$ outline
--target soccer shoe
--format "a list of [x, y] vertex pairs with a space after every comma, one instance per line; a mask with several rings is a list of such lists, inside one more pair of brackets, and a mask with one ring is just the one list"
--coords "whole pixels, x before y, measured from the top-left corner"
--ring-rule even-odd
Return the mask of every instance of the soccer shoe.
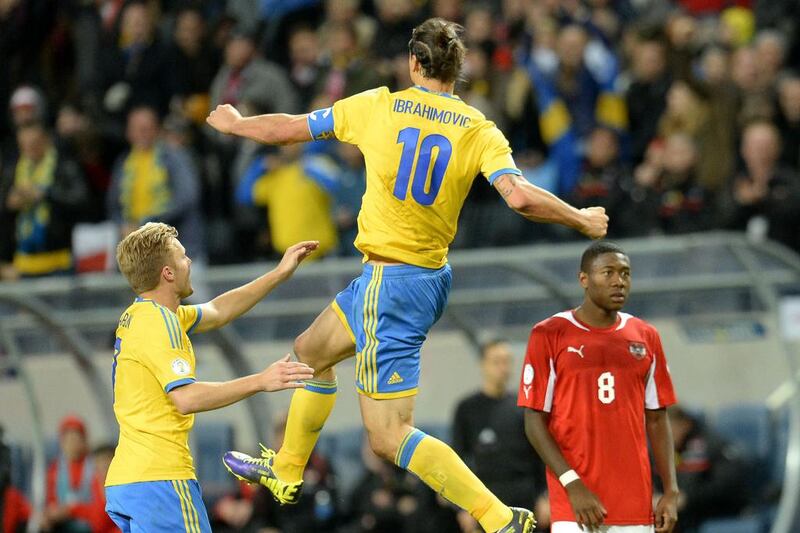
[[260, 484], [267, 488], [273, 496], [281, 505], [290, 504], [296, 504], [299, 500], [302, 489], [303, 481], [289, 482], [281, 481], [274, 472], [272, 467], [276, 452], [261, 445], [261, 458], [254, 458], [246, 454], [235, 451], [229, 451], [224, 454], [222, 460], [227, 470], [237, 478], [246, 482]]
[[510, 522], [495, 532], [497, 533], [531, 533], [536, 523], [533, 513], [526, 509], [514, 507], [509, 507], [512, 511], [512, 518]]

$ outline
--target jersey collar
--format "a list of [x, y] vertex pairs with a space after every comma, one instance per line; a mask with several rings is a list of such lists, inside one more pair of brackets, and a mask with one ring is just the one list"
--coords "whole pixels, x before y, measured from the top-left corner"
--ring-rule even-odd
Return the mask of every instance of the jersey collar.
[[456, 100], [460, 101], [461, 99], [457, 95], [444, 92], [437, 92], [419, 85], [414, 85], [412, 88], [434, 95]]

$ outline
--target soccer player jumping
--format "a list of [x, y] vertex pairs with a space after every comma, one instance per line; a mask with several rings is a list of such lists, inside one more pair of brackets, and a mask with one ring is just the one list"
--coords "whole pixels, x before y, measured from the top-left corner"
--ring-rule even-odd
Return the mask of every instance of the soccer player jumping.
[[[596, 241], [587, 248], [581, 259], [579, 280], [585, 291], [584, 302], [576, 309], [559, 313], [535, 326], [530, 336], [519, 391], [518, 404], [525, 408], [525, 428], [528, 438], [547, 466], [547, 478], [551, 508], [552, 533], [579, 533], [583, 528], [610, 533], [652, 533], [671, 532], [677, 520], [678, 491], [674, 460], [674, 447], [666, 407], [675, 403], [675, 394], [658, 332], [651, 324], [621, 311], [631, 286], [630, 260], [619, 246], [606, 241]], [[651, 473], [647, 444], [648, 437], [664, 491], [653, 514]]]
[[364, 254], [364, 270], [294, 342], [295, 356], [315, 369], [315, 379], [293, 395], [283, 447], [277, 452], [265, 449], [261, 459], [230, 451], [222, 460], [238, 478], [265, 485], [281, 503], [296, 503], [301, 489], [303, 469], [334, 404], [337, 386], [333, 365], [356, 354], [356, 379], [362, 417], [371, 446], [378, 455], [417, 475], [428, 486], [471, 514], [487, 532], [530, 532], [535, 524], [531, 511], [509, 508], [497, 499], [446, 444], [414, 428], [413, 411], [420, 370], [420, 348], [427, 334], [444, 310], [451, 283], [451, 271], [446, 259], [448, 247], [455, 234], [458, 216], [475, 176], [481, 173], [499, 192], [510, 207], [532, 221], [564, 224], [596, 239], [605, 235], [608, 219], [602, 208], [576, 209], [525, 180], [515, 166], [507, 140], [492, 122], [452, 93], [466, 54], [459, 25], [440, 19], [429, 19], [414, 29], [409, 45], [409, 68], [414, 87], [393, 93], [383, 86], [336, 102], [332, 107], [303, 115], [270, 114], [244, 118], [231, 105], [219, 105], [206, 120], [217, 130], [269, 144], [284, 144], [331, 138], [357, 145], [366, 159], [367, 185], [358, 219], [359, 232], [354, 245]]

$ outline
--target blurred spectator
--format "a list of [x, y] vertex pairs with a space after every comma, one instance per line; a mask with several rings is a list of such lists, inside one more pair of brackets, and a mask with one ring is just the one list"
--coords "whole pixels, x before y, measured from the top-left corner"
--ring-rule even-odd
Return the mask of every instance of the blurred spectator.
[[349, 498], [347, 522], [343, 529], [347, 533], [365, 533], [369, 532], [384, 533], [461, 533], [455, 509], [440, 496], [427, 489], [419, 479], [390, 462], [384, 460], [375, 455], [365, 437], [361, 448], [363, 464], [367, 468]]
[[258, 56], [253, 35], [242, 31], [236, 31], [230, 38], [225, 47], [223, 64], [215, 76], [210, 89], [211, 109], [220, 104], [230, 104], [235, 106], [245, 101], [257, 108], [262, 113], [276, 112], [295, 113], [299, 108], [292, 86], [285, 72], [281, 67]]
[[756, 35], [754, 44], [757, 59], [758, 71], [761, 87], [773, 88], [779, 73], [783, 68], [786, 52], [786, 40], [783, 34], [775, 30], [762, 30]]
[[[245, 530], [249, 531], [291, 533], [305, 533], [311, 531], [322, 533], [335, 532], [339, 518], [339, 507], [335, 475], [327, 459], [315, 451], [313, 451], [303, 475], [304, 481], [303, 492], [297, 505], [284, 507], [277, 503], [269, 492], [262, 487], [252, 487], [244, 483], [240, 484], [238, 494], [224, 497], [217, 502], [212, 511], [214, 531], [221, 532]], [[277, 447], [282, 444], [286, 426], [286, 412], [275, 421], [273, 442]]]
[[361, 207], [361, 201], [366, 189], [366, 172], [364, 158], [360, 151], [356, 146], [346, 143], [337, 143], [337, 158], [339, 165], [330, 176], [331, 180], [323, 181], [316, 177], [317, 181], [325, 187], [325, 183], [330, 183], [329, 187], [334, 201], [333, 215], [339, 234], [339, 255], [360, 255], [359, 251], [355, 248], [354, 243], [358, 230], [357, 217]]
[[[300, 110], [295, 90], [282, 67], [257, 55], [254, 35], [237, 28], [225, 44], [223, 63], [213, 81], [210, 89], [211, 109], [221, 104], [241, 105], [244, 113], [248, 115], [276, 112], [294, 113]], [[211, 133], [216, 147], [216, 155], [219, 159], [219, 177], [212, 193], [211, 212], [218, 216], [235, 218], [232, 212], [235, 180], [250, 164], [258, 145], [248, 141], [240, 141], [230, 136], [223, 136]]]
[[786, 35], [791, 37], [788, 44], [790, 58], [792, 63], [796, 67], [800, 61], [800, 39], [798, 35], [797, 21], [800, 20], [800, 4], [791, 0], [753, 0], [753, 10], [755, 14], [757, 28], [774, 28], [780, 30]]
[[[526, 508], [532, 508], [537, 500], [546, 489], [544, 465], [528, 443], [524, 433], [523, 412], [516, 405], [516, 395], [509, 392], [508, 386], [512, 371], [513, 356], [509, 344], [503, 340], [494, 340], [482, 345], [480, 355], [481, 389], [458, 402], [452, 426], [453, 448], [467, 463], [492, 492], [507, 505]], [[463, 525], [471, 517], [462, 510], [460, 520]], [[475, 523], [472, 529], [479, 529]]]
[[776, 123], [781, 139], [784, 139], [780, 162], [796, 171], [800, 171], [800, 143], [795, 141], [800, 138], [800, 75], [793, 72], [787, 72], [780, 77], [777, 85], [778, 101], [778, 110], [776, 118]]
[[374, 42], [371, 49], [378, 60], [390, 60], [402, 53], [407, 53], [409, 36], [413, 28], [419, 21], [419, 16], [414, 0], [375, 0], [377, 23]]
[[290, 34], [289, 41], [289, 55], [290, 59], [289, 72], [290, 79], [296, 90], [302, 109], [308, 109], [315, 94], [315, 88], [320, 69], [320, 45], [318, 35], [311, 27], [300, 27]]
[[632, 74], [633, 80], [626, 93], [626, 103], [629, 114], [632, 158], [636, 164], [643, 160], [646, 149], [657, 133], [659, 121], [666, 107], [667, 93], [671, 84], [671, 77], [666, 67], [666, 45], [661, 39], [654, 37], [637, 37], [633, 50], [632, 65]]
[[777, 128], [769, 122], [755, 122], [745, 127], [741, 145], [741, 155], [745, 166], [733, 180], [721, 204], [721, 226], [745, 231], [752, 237], [758, 240], [768, 237], [800, 251], [800, 234], [797, 230], [800, 225], [800, 177], [792, 171], [779, 165], [781, 142]]
[[624, 186], [625, 197], [616, 213], [623, 235], [676, 234], [703, 231], [711, 228], [714, 219], [712, 195], [698, 181], [698, 151], [693, 140], [687, 134], [677, 133], [668, 137], [662, 144], [656, 141], [651, 145], [645, 161], [634, 170], [633, 184]]
[[359, 10], [359, 5], [362, 0], [325, 0], [325, 19], [317, 31], [320, 42], [328, 42], [328, 34], [331, 27], [344, 23], [353, 24], [355, 28], [358, 39], [358, 45], [360, 49], [365, 50], [370, 49], [374, 39], [376, 31], [376, 22], [374, 18], [365, 14]]
[[613, 55], [600, 52], [601, 44], [595, 43], [594, 50], [600, 54], [601, 59], [590, 64], [584, 58], [591, 37], [583, 27], [576, 25], [568, 25], [559, 31], [555, 47], [557, 60], [553, 64], [535, 56], [528, 63], [529, 74], [535, 91], [543, 137], [558, 167], [560, 183], [557, 192], [562, 195], [572, 190], [580, 172], [581, 144], [597, 124], [622, 130], [627, 128], [627, 114], [624, 102], [616, 90], [616, 60]]
[[27, 522], [31, 515], [31, 508], [24, 494], [11, 485], [11, 453], [3, 438], [4, 429], [0, 425], [0, 533], [22, 533], [27, 530]]
[[59, 456], [50, 464], [47, 474], [47, 486], [46, 507], [42, 521], [43, 531], [64, 532], [92, 532], [91, 522], [93, 515], [94, 464], [89, 457], [88, 440], [84, 422], [76, 416], [68, 416], [61, 420], [59, 428]]
[[715, 151], [719, 150], [722, 154], [710, 158], [704, 167], [707, 173], [705, 185], [716, 192], [725, 185], [725, 181], [735, 168], [735, 148], [737, 141], [737, 118], [739, 99], [736, 88], [730, 78], [730, 54], [724, 49], [718, 46], [711, 46], [705, 49], [700, 59], [697, 76], [708, 95], [709, 121], [708, 141]]
[[460, 96], [465, 102], [479, 110], [489, 119], [496, 123], [501, 130], [505, 130], [505, 117], [502, 113], [503, 105], [503, 97], [502, 90], [504, 86], [501, 76], [493, 67], [490, 53], [482, 47], [469, 48], [465, 58], [464, 75], [468, 80]]
[[105, 44], [102, 50], [100, 70], [102, 77], [101, 86], [104, 93], [103, 102], [105, 110], [121, 124], [127, 112], [135, 107], [146, 105], [158, 110], [159, 115], [167, 112], [170, 96], [170, 67], [168, 63], [165, 49], [157, 34], [152, 12], [144, 2], [135, 1], [127, 4], [122, 11], [120, 28], [114, 42]]
[[384, 84], [385, 80], [378, 74], [376, 67], [371, 61], [366, 52], [359, 47], [358, 38], [354, 24], [350, 22], [331, 25], [328, 31], [328, 39], [324, 46], [326, 53], [322, 59], [323, 67], [320, 72], [315, 92], [325, 95], [329, 100], [334, 101]]
[[721, 143], [715, 135], [715, 125], [711, 119], [711, 110], [708, 91], [696, 83], [679, 80], [673, 82], [667, 94], [667, 107], [659, 122], [658, 132], [660, 137], [665, 140], [676, 134], [688, 136], [695, 146], [698, 156], [694, 162], [697, 183], [709, 189], [716, 189], [721, 185], [732, 167], [733, 153], [732, 146]]
[[673, 406], [668, 411], [676, 452], [676, 466], [678, 482], [681, 492], [678, 511], [680, 519], [676, 531], [692, 531], [704, 521], [715, 517], [735, 515], [747, 505], [747, 466], [734, 448], [712, 432], [700, 422], [679, 406]]
[[609, 235], [616, 235], [617, 213], [627, 207], [622, 202], [623, 196], [621, 187], [631, 172], [621, 163], [619, 140], [617, 133], [613, 129], [600, 127], [595, 129], [588, 138], [586, 154], [580, 175], [574, 189], [570, 194], [570, 203], [580, 208], [595, 206], [603, 206], [611, 216], [609, 223]]
[[45, 122], [47, 118], [47, 108], [44, 97], [40, 90], [32, 86], [24, 85], [17, 88], [13, 93], [9, 102], [9, 108], [11, 113], [12, 123], [15, 128], [30, 122]]
[[[52, 0], [1, 0], [0, 5], [0, 76], [0, 101], [5, 105], [9, 100], [13, 88], [26, 83], [42, 84], [45, 64], [43, 60], [48, 56], [44, 54], [45, 44], [54, 27], [55, 17], [58, 11], [56, 2]], [[5, 115], [6, 109], [0, 107], [0, 138], [6, 134], [8, 122]]]
[[282, 147], [278, 155], [268, 155], [257, 158], [243, 176], [237, 191], [237, 200], [240, 204], [266, 207], [268, 218], [268, 235], [263, 236], [275, 252], [282, 253], [291, 245], [299, 241], [314, 239], [320, 241], [315, 257], [322, 257], [338, 247], [338, 239], [333, 219], [331, 195], [310, 175], [315, 170], [308, 168], [326, 164], [322, 155], [301, 155], [302, 147], [295, 145]]
[[196, 169], [186, 149], [162, 142], [159, 120], [155, 110], [149, 107], [140, 107], [132, 110], [128, 116], [127, 136], [131, 149], [120, 157], [114, 166], [111, 183], [107, 198], [107, 207], [110, 218], [120, 225], [120, 234], [122, 238], [148, 221], [159, 221], [175, 226], [179, 232], [181, 241], [194, 263], [203, 264], [205, 256], [203, 221], [200, 206], [200, 184]]
[[769, 87], [763, 86], [763, 78], [759, 75], [758, 58], [756, 52], [752, 47], [743, 47], [736, 50], [732, 55], [731, 68], [731, 77], [737, 90], [739, 99], [738, 105], [739, 111], [737, 119], [737, 126], [741, 129], [749, 123], [755, 120], [770, 120], [772, 116], [772, 97], [769, 91]]
[[55, 145], [51, 135], [41, 123], [33, 122], [19, 126], [17, 130], [18, 157], [15, 165], [8, 165], [0, 182], [0, 216], [6, 221], [0, 229], [0, 250], [14, 255], [0, 258], [0, 262], [13, 262], [13, 268], [19, 276], [39, 276], [69, 272], [72, 267], [71, 234], [75, 222], [84, 216], [88, 197], [87, 187], [79, 166]]
[[89, 198], [85, 219], [91, 222], [100, 222], [106, 219], [105, 199], [109, 187], [111, 175], [111, 156], [106, 141], [98, 131], [90, 118], [76, 105], [66, 102], [58, 111], [56, 123], [56, 131], [59, 141], [70, 154], [75, 157], [86, 179], [89, 191]]
[[219, 66], [220, 60], [218, 52], [211, 47], [207, 38], [206, 25], [201, 12], [194, 8], [188, 8], [179, 12], [176, 19], [172, 42], [166, 54], [172, 81], [172, 108], [180, 111], [197, 124], [203, 124], [209, 108], [209, 89]]

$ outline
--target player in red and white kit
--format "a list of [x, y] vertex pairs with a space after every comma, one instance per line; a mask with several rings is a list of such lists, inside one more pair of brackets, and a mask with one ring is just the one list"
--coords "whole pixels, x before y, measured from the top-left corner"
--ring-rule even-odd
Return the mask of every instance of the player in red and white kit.
[[[551, 509], [552, 533], [569, 533], [590, 530], [625, 533], [671, 532], [677, 520], [678, 490], [675, 471], [673, 439], [665, 408], [677, 402], [658, 332], [652, 325], [621, 310], [627, 298], [631, 283], [629, 258], [617, 244], [597, 240], [589, 246], [582, 256], [579, 280], [585, 291], [584, 301], [578, 308], [557, 314], [535, 326], [529, 338], [517, 403], [525, 409], [525, 429], [529, 440], [546, 464]], [[653, 513], [651, 471], [647, 445], [648, 437], [665, 491]]]

